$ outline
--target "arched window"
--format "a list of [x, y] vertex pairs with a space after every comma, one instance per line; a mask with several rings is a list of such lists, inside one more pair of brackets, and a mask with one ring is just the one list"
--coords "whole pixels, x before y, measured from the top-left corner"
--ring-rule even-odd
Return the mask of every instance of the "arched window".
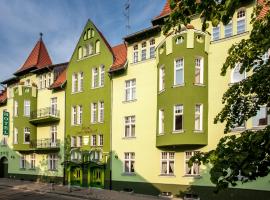
[[95, 44], [95, 53], [99, 53], [100, 51], [100, 41], [98, 39]]
[[91, 37], [94, 37], [95, 33], [93, 29], [91, 29]]
[[78, 59], [81, 59], [82, 57], [82, 47], [79, 47], [78, 50]]
[[90, 43], [88, 45], [88, 55], [92, 55], [93, 53], [93, 45], [94, 44]]
[[85, 45], [83, 48], [83, 57], [87, 56], [87, 47]]
[[237, 64], [233, 70], [232, 69], [231, 79], [231, 83], [236, 83], [241, 81], [245, 79], [246, 77], [246, 72], [244, 72], [240, 73], [241, 64]]
[[89, 29], [87, 29], [87, 39], [90, 39], [91, 37], [91, 30]]

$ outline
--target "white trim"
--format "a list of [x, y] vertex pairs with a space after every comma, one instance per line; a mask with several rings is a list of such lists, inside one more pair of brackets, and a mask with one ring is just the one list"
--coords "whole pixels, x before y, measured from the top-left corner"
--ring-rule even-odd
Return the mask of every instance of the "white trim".
[[[181, 85], [185, 83], [184, 74], [184, 59], [183, 57], [179, 57], [179, 58], [174, 59], [174, 85], [178, 85]], [[178, 83], [178, 84], [176, 82], [176, 70], [181, 70], [182, 68], [182, 80], [183, 78], [182, 83]], [[182, 65], [178, 66], [177, 68], [176, 63], [178, 60], [182, 60]]]

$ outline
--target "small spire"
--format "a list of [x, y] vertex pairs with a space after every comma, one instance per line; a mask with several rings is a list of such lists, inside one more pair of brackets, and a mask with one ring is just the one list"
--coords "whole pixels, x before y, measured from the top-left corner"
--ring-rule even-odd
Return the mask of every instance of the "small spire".
[[41, 31], [40, 34], [40, 40], [42, 40], [43, 33]]

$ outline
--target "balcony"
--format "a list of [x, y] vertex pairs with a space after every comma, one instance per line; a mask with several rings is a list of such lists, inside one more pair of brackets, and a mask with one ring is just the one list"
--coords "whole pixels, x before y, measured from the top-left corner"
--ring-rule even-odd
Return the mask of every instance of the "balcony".
[[52, 141], [52, 139], [50, 138], [45, 138], [43, 139], [39, 139], [35, 141], [31, 142], [31, 148], [37, 150], [35, 151], [40, 150], [47, 150], [58, 151], [60, 148], [60, 141], [58, 138], [56, 141]]
[[58, 122], [60, 119], [60, 111], [52, 108], [53, 107], [46, 107], [48, 108], [44, 108], [34, 111], [31, 112], [30, 119], [29, 121], [33, 124], [37, 124], [48, 123]]

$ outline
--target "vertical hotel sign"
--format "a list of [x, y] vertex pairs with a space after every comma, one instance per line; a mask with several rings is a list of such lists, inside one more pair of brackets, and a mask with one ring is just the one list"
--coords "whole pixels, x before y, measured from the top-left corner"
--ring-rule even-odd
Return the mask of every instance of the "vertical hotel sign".
[[9, 135], [9, 112], [5, 111], [3, 113], [3, 135]]

